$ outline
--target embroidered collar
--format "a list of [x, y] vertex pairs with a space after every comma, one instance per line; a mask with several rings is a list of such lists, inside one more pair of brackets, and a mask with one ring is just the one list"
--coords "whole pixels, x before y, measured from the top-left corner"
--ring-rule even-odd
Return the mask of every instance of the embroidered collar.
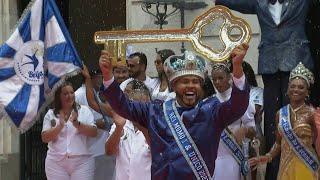
[[220, 102], [224, 102], [230, 99], [232, 90], [231, 86], [230, 88], [225, 91], [221, 93], [216, 90], [217, 94], [216, 92], [216, 97], [218, 98]]

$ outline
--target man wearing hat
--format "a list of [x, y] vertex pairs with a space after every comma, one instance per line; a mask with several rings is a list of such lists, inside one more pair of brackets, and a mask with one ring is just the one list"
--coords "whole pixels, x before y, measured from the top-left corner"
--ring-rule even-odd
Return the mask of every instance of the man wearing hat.
[[243, 73], [241, 64], [248, 48], [249, 47], [245, 44], [234, 49], [231, 55], [233, 62], [233, 76], [234, 84], [231, 99], [221, 104], [216, 97], [207, 98], [206, 100], [200, 101], [201, 91], [201, 86], [204, 80], [205, 64], [205, 60], [191, 51], [187, 51], [183, 54], [179, 56], [170, 56], [164, 63], [165, 71], [169, 79], [170, 85], [176, 94], [176, 99], [172, 99], [163, 103], [145, 103], [130, 101], [123, 93], [114, 81], [110, 56], [108, 52], [103, 51], [99, 61], [100, 66], [104, 79], [103, 83], [105, 87], [104, 94], [110, 104], [115, 111], [122, 116], [138, 123], [148, 129], [151, 140], [152, 165], [151, 170], [152, 179], [211, 179], [214, 169], [214, 163], [216, 158], [220, 135], [223, 129], [229, 124], [241, 117], [247, 109], [249, 97], [249, 88], [245, 81], [245, 77]]

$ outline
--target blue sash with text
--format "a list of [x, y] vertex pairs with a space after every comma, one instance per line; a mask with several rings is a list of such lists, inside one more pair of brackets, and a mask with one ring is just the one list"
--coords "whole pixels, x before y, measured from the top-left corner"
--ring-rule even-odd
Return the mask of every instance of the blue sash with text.
[[224, 144], [229, 150], [238, 163], [240, 167], [241, 173], [244, 177], [245, 176], [249, 173], [250, 169], [249, 165], [247, 160], [242, 152], [241, 148], [236, 142], [236, 141], [230, 133], [225, 129], [221, 134], [221, 136], [220, 138]]
[[300, 142], [299, 137], [298, 138], [292, 129], [292, 127], [290, 121], [290, 114], [289, 105], [286, 106], [280, 109], [280, 128], [283, 133], [285, 138], [298, 157], [307, 165], [307, 167], [311, 169], [312, 171], [317, 172], [319, 168], [319, 162], [316, 156], [306, 148], [304, 146], [302, 142]]
[[194, 174], [198, 180], [210, 180], [211, 178], [209, 171], [196, 145], [187, 130], [182, 122], [181, 117], [178, 112], [175, 105], [175, 99], [170, 100], [165, 102], [163, 107], [165, 118], [176, 141], [181, 152], [188, 163]]

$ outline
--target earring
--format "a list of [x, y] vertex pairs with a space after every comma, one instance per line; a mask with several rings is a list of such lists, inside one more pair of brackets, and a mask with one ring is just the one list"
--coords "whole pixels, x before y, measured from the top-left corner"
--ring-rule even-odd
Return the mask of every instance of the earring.
[[305, 97], [305, 101], [308, 102], [310, 101], [310, 98], [309, 94]]

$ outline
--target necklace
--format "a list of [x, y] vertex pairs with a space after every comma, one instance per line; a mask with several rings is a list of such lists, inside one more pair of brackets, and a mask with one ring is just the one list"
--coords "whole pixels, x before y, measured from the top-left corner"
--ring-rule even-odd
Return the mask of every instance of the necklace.
[[291, 110], [294, 112], [296, 112], [302, 108], [305, 104], [304, 102], [303, 104], [298, 107], [294, 109], [293, 109], [291, 105], [290, 106]]
[[69, 118], [71, 114], [72, 110], [70, 111], [64, 112], [66, 111], [61, 110], [64, 116], [64, 120], [67, 121], [68, 121]]
[[295, 121], [300, 122], [296, 112], [299, 111], [303, 106], [304, 108], [305, 103], [304, 103], [298, 107], [294, 109], [293, 109], [291, 105], [289, 105], [289, 106], [293, 113], [294, 118], [293, 121]]

